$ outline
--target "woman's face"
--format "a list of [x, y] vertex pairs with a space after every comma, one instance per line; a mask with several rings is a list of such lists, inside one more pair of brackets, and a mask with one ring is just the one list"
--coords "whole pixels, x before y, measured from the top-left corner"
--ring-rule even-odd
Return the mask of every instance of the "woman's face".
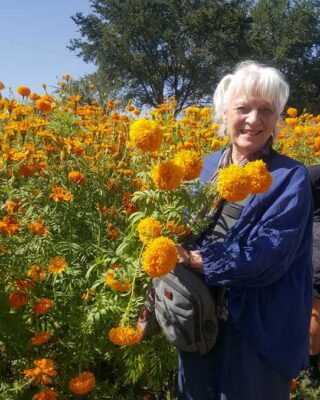
[[267, 141], [271, 135], [275, 127], [277, 119], [277, 114], [274, 107], [267, 101], [257, 94], [252, 94], [247, 97], [235, 94], [234, 94], [224, 115], [224, 120], [226, 124], [230, 138], [237, 151], [244, 156], [250, 155], [260, 149]]

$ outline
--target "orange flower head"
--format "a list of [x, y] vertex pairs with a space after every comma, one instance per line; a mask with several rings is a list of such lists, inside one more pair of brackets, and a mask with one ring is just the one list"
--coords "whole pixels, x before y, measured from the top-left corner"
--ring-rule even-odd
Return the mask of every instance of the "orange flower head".
[[68, 175], [69, 180], [70, 180], [80, 185], [82, 185], [86, 183], [86, 179], [84, 175], [78, 171], [70, 171]]
[[50, 197], [52, 200], [56, 202], [71, 201], [73, 200], [73, 196], [71, 192], [65, 190], [64, 188], [60, 187], [54, 187], [51, 192]]
[[140, 342], [142, 338], [142, 330], [140, 326], [136, 329], [129, 327], [121, 326], [117, 326], [119, 327], [113, 328], [111, 329], [108, 334], [109, 340], [114, 344], [118, 346], [130, 346], [134, 344], [136, 344]]
[[10, 215], [16, 214], [20, 210], [21, 206], [20, 201], [15, 199], [11, 199], [13, 200], [7, 200], [4, 207], [5, 211]]
[[44, 332], [39, 332], [37, 333], [30, 339], [33, 345], [40, 345], [45, 343], [49, 341], [51, 337], [51, 333], [46, 331], [42, 331]]
[[86, 371], [81, 373], [76, 377], [74, 378], [69, 381], [69, 390], [78, 395], [80, 395], [84, 394], [88, 392], [94, 388], [96, 383], [95, 378], [95, 376], [90, 372]]
[[2, 220], [0, 220], [0, 233], [10, 236], [16, 233], [20, 228], [20, 224], [18, 220], [14, 218], [8, 216], [4, 216]]
[[267, 169], [265, 162], [261, 160], [255, 160], [257, 161], [250, 162], [245, 165], [246, 171], [250, 179], [250, 194], [259, 194], [267, 191], [270, 187], [272, 183], [272, 176]]
[[27, 164], [23, 164], [19, 169], [18, 174], [24, 177], [32, 177], [36, 172], [35, 168], [31, 165]]
[[41, 99], [41, 96], [38, 94], [34, 92], [35, 93], [31, 93], [29, 98], [31, 99], [29, 100], [36, 101], [38, 100]]
[[53, 361], [49, 359], [37, 359], [39, 360], [34, 360], [35, 368], [31, 369], [24, 370], [24, 375], [28, 378], [34, 379], [37, 383], [46, 385], [51, 384], [51, 380], [50, 377], [54, 377], [57, 376], [57, 372], [54, 365]]
[[144, 243], [147, 244], [150, 240], [160, 236], [161, 234], [161, 225], [159, 221], [151, 217], [147, 217], [143, 219], [142, 219], [137, 226], [137, 230], [139, 235], [140, 240]]
[[19, 86], [17, 89], [17, 93], [23, 97], [29, 97], [31, 93], [31, 92], [30, 88], [29, 88], [25, 86]]
[[33, 398], [35, 400], [56, 400], [57, 398], [57, 392], [51, 389], [46, 389], [34, 395]]
[[28, 269], [27, 275], [33, 282], [44, 281], [46, 277], [46, 273], [44, 272], [43, 267], [37, 264], [33, 264], [29, 270]]
[[23, 306], [27, 303], [28, 299], [25, 293], [24, 293], [20, 291], [16, 291], [18, 292], [13, 292], [9, 294], [8, 301], [9, 306], [12, 308], [19, 308]]
[[152, 179], [158, 190], [173, 190], [177, 188], [181, 184], [182, 180], [183, 174], [182, 168], [180, 167], [172, 161], [166, 161], [157, 165], [152, 169], [151, 174]]
[[4, 246], [0, 245], [0, 253], [5, 254], [7, 254], [8, 253], [8, 249]]
[[48, 270], [49, 270], [55, 274], [59, 274], [63, 272], [68, 265], [64, 257], [62, 256], [57, 256], [49, 259], [49, 263]]
[[202, 170], [203, 164], [202, 160], [195, 151], [188, 150], [183, 150], [178, 153], [174, 156], [174, 161], [178, 166], [182, 168], [182, 179], [185, 181], [189, 181], [199, 177]]
[[298, 113], [297, 109], [293, 108], [294, 107], [289, 107], [287, 111], [287, 115], [291, 118], [293, 118], [297, 117]]
[[191, 229], [187, 227], [187, 226], [183, 224], [179, 224], [172, 220], [169, 220], [166, 225], [166, 229], [171, 233], [180, 237], [184, 237], [190, 235], [191, 233]]
[[32, 307], [32, 311], [36, 314], [46, 314], [51, 307], [53, 303], [53, 302], [51, 299], [43, 298], [35, 302]]
[[66, 81], [70, 81], [68, 80], [72, 79], [72, 75], [70, 74], [64, 74], [63, 76], [63, 80], [64, 78]]
[[158, 151], [161, 146], [163, 136], [162, 131], [159, 125], [154, 121], [143, 118], [135, 121], [131, 124], [129, 133], [130, 143], [138, 148], [144, 152], [151, 152]]
[[3, 90], [5, 87], [6, 86], [2, 83], [4, 82], [0, 82], [0, 90]]
[[145, 271], [149, 276], [155, 277], [164, 275], [171, 271], [175, 266], [177, 262], [177, 252], [175, 244], [172, 240], [163, 236], [161, 236], [150, 241], [147, 246], [142, 255], [143, 260], [142, 264]]
[[115, 267], [117, 268], [111, 268], [106, 272], [105, 279], [105, 284], [110, 287], [114, 290], [119, 292], [123, 292], [128, 291], [131, 287], [131, 285], [127, 277], [123, 283], [115, 278], [116, 270], [119, 268]]
[[38, 217], [37, 222], [28, 224], [28, 228], [36, 235], [41, 236], [48, 236], [48, 229], [43, 223], [42, 225], [42, 221], [40, 217]]
[[32, 289], [33, 285], [33, 283], [26, 279], [19, 279], [15, 281], [15, 284], [17, 288], [20, 292], [26, 292], [24, 291], [28, 290]]
[[244, 167], [237, 165], [231, 165], [225, 168], [220, 169], [218, 173], [217, 190], [222, 197], [228, 201], [232, 202], [236, 202], [245, 199], [250, 193], [251, 186], [249, 177]]
[[51, 102], [45, 99], [39, 98], [41, 99], [36, 100], [36, 108], [41, 111], [41, 112], [46, 113], [50, 112], [52, 110], [52, 106]]

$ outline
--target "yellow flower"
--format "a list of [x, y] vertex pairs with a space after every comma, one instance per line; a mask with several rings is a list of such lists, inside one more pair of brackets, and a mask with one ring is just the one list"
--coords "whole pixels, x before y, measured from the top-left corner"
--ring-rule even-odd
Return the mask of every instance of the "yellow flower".
[[245, 165], [245, 169], [250, 179], [250, 194], [256, 194], [263, 193], [269, 189], [272, 183], [272, 177], [267, 168], [265, 163], [261, 160], [255, 160], [257, 161], [250, 162]]
[[161, 276], [166, 274], [172, 270], [175, 266], [177, 261], [177, 253], [175, 243], [170, 239], [161, 235], [160, 237], [154, 239], [149, 242], [142, 256], [143, 260], [142, 262], [145, 272], [149, 275], [153, 277]]
[[163, 135], [161, 129], [158, 124], [154, 121], [143, 118], [135, 121], [131, 124], [129, 133], [130, 143], [138, 148], [144, 152], [152, 152], [156, 151], [160, 149]]
[[226, 200], [231, 202], [235, 202], [243, 200], [249, 195], [251, 187], [249, 178], [244, 167], [237, 165], [231, 165], [227, 167], [220, 169], [218, 173], [217, 188], [218, 193]]
[[182, 168], [182, 174], [183, 172], [182, 180], [189, 181], [198, 178], [201, 172], [203, 165], [202, 159], [200, 158], [196, 152], [189, 150], [182, 150], [175, 155], [174, 160], [175, 164]]
[[93, 389], [96, 383], [95, 376], [90, 372], [86, 371], [81, 373], [76, 377], [74, 378], [69, 381], [69, 390], [76, 394], [81, 395], [88, 392]]
[[181, 167], [180, 167], [172, 161], [168, 160], [157, 165], [152, 169], [151, 174], [152, 179], [158, 189], [163, 190], [174, 190], [181, 184], [183, 172]]
[[34, 282], [42, 281], [45, 280], [46, 276], [46, 274], [43, 269], [42, 266], [35, 264], [31, 266], [27, 273], [27, 276]]
[[139, 328], [135, 329], [128, 327], [123, 326], [119, 326], [115, 328], [112, 328], [109, 332], [108, 337], [109, 335], [109, 340], [114, 344], [120, 346], [129, 346], [140, 342], [142, 338], [142, 329], [138, 327]]
[[161, 235], [161, 225], [159, 221], [151, 217], [147, 217], [143, 219], [142, 219], [137, 226], [137, 228], [140, 240], [144, 243], [147, 244], [150, 240], [155, 238]]
[[48, 270], [49, 270], [55, 274], [59, 274], [63, 272], [68, 265], [64, 257], [62, 256], [57, 256], [49, 259], [49, 263]]

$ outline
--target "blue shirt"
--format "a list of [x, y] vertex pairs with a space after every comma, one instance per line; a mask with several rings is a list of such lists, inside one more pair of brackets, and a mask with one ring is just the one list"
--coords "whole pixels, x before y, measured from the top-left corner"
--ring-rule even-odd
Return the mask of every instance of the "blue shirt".
[[[228, 309], [231, 317], [243, 336], [275, 369], [289, 377], [295, 377], [308, 363], [309, 329], [312, 300], [312, 230], [313, 212], [310, 182], [306, 168], [296, 161], [277, 153], [269, 162], [268, 169], [272, 175], [273, 181], [271, 188], [263, 194], [251, 196], [237, 222], [229, 231], [223, 242], [211, 242], [199, 247], [203, 262], [205, 278], [208, 285], [223, 285], [229, 287]], [[217, 166], [221, 152], [206, 157], [200, 180], [203, 183], [209, 180]]]

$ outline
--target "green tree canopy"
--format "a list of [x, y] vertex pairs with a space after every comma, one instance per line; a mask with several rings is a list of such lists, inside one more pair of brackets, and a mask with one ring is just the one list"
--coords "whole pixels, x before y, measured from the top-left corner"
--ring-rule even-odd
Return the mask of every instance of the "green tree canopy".
[[129, 97], [139, 99], [141, 104], [155, 106], [163, 101], [163, 97], [175, 96], [180, 110], [188, 103], [198, 101], [211, 94], [218, 77], [231, 65], [248, 53], [247, 36], [251, 24], [247, 17], [249, 2], [233, 0], [229, 1], [191, 0], [91, 0], [92, 14], [85, 16], [79, 12], [72, 18], [79, 27], [82, 38], [72, 40], [70, 48], [79, 52], [85, 61], [92, 61], [96, 63], [100, 72], [112, 80], [121, 79]]
[[320, 98], [320, 25], [319, 21], [320, 9], [320, 0], [177, 0], [91, 0], [92, 13], [85, 16], [81, 12], [72, 17], [79, 28], [81, 38], [71, 40], [70, 48], [75, 51], [87, 61], [93, 61], [98, 67], [97, 76], [100, 82], [107, 82], [121, 88], [121, 95], [134, 98], [141, 105], [146, 104], [153, 107], [162, 102], [164, 97], [174, 96], [178, 103], [178, 110], [193, 102], [206, 101], [220, 78], [232, 69], [237, 62], [249, 58], [276, 66], [284, 72], [291, 86], [290, 104], [296, 106], [301, 110], [306, 107], [311, 111], [317, 111]]

